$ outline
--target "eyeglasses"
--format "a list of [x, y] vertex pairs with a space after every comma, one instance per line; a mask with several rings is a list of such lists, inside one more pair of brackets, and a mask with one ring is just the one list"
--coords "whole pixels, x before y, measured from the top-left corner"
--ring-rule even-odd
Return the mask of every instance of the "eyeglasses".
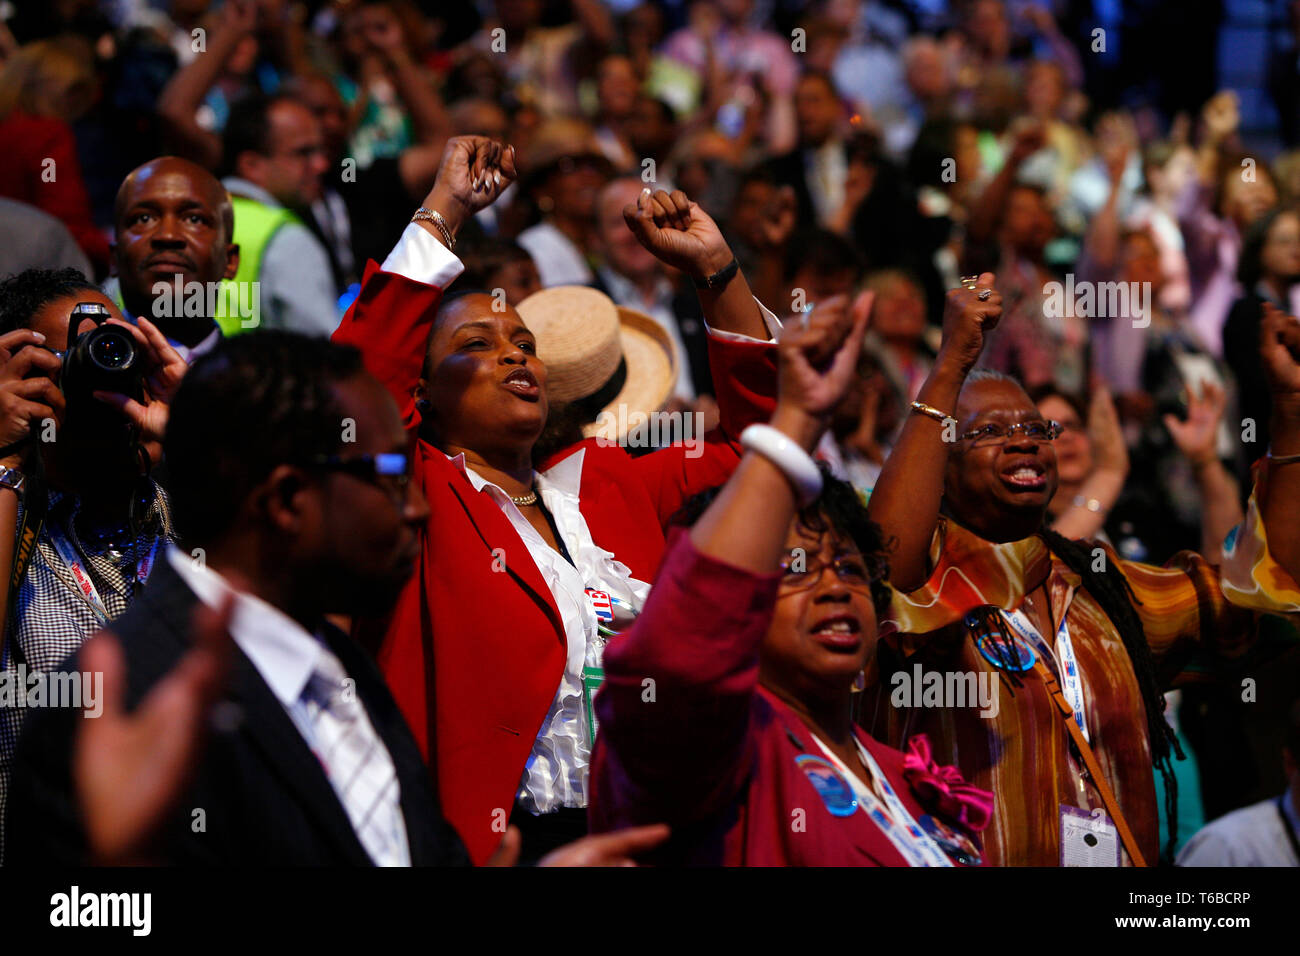
[[1061, 424], [1055, 421], [1043, 421], [1039, 420], [1008, 425], [990, 423], [962, 434], [960, 438], [964, 440], [971, 440], [975, 448], [1002, 444], [1009, 440], [1017, 432], [1022, 432], [1029, 440], [1040, 443], [1054, 440], [1059, 437], [1063, 430]]
[[280, 155], [286, 156], [293, 159], [300, 160], [307, 160], [317, 155], [326, 155], [329, 149], [323, 144], [309, 144], [289, 150], [282, 151]]
[[[779, 565], [782, 575], [780, 587], [786, 590], [806, 590], [819, 581], [828, 564], [817, 557], [810, 558], [799, 548], [785, 556]], [[837, 578], [851, 589], [870, 593], [872, 581], [866, 565], [860, 556], [852, 555], [838, 555], [830, 563]]]
[[353, 456], [321, 455], [313, 459], [312, 465], [320, 469], [345, 473], [379, 486], [385, 485], [384, 478], [403, 496], [411, 479], [409, 458], [403, 453], [382, 453], [378, 454], [362, 454]]

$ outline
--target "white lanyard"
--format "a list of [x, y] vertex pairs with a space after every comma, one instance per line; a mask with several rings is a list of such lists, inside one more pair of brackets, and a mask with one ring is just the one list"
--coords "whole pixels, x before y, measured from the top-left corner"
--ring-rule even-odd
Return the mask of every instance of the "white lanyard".
[[1081, 677], [1069, 634], [1066, 616], [1064, 614], [1056, 635], [1056, 645], [1054, 654], [1031, 620], [1021, 609], [1013, 611], [1002, 610], [1003, 616], [1009, 625], [1024, 639], [1028, 641], [1056, 663], [1057, 677], [1073, 710], [1073, 716], [1086, 739], [1090, 743], [1089, 733], [1085, 717], [1084, 700]]
[[[76, 584], [77, 592], [88, 605], [101, 624], [107, 625], [110, 621], [106, 607], [81, 559], [72, 544], [56, 526], [49, 524], [47, 529], [50, 542], [70, 572]], [[135, 580], [142, 585], [147, 579], [155, 559], [159, 539], [155, 538], [147, 555], [137, 563], [134, 574]]]
[[859, 776], [853, 772], [814, 734], [814, 738], [823, 751], [846, 776], [865, 812], [876, 823], [911, 866], [952, 867], [952, 862], [933, 840], [921, 829], [903, 804], [870, 754], [855, 736], [855, 742], [859, 754], [881, 791], [884, 804]]

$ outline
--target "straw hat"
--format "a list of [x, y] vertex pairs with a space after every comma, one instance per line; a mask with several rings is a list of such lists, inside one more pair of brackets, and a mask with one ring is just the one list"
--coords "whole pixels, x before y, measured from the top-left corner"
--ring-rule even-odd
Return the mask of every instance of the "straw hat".
[[[661, 410], [672, 395], [681, 365], [674, 342], [667, 331], [646, 314], [617, 305], [599, 290], [581, 286], [558, 286], [536, 292], [518, 305], [517, 312], [536, 337], [539, 357], [547, 366], [547, 396], [552, 403], [566, 403], [601, 397], [598, 393], [617, 387], [616, 393], [594, 410], [596, 419], [606, 410], [614, 416], [613, 427], [602, 427], [597, 420], [583, 427], [584, 436], [620, 440], [627, 425], [636, 425], [637, 413], [649, 414]], [[622, 374], [622, 386], [616, 384]]]

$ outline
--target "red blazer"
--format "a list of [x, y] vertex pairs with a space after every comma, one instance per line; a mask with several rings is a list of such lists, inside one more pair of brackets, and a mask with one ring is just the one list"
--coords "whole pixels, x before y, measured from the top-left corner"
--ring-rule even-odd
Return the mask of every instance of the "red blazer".
[[[491, 497], [477, 491], [437, 448], [418, 440], [414, 458], [415, 478], [430, 503], [432, 517], [424, 532], [418, 568], [386, 621], [359, 624], [358, 637], [379, 648], [378, 662], [429, 763], [446, 816], [463, 838], [475, 863], [482, 863], [501, 840], [532, 745], [561, 680], [567, 655], [561, 614], [525, 545]], [[771, 416], [776, 379], [774, 347], [765, 343], [710, 340], [711, 360], [723, 426], [710, 435], [702, 455], [690, 460], [682, 447], [667, 448], [635, 459], [618, 447], [600, 447], [593, 438], [557, 455], [550, 464], [583, 447], [586, 451], [580, 488], [581, 509], [596, 544], [615, 554], [640, 580], [652, 580], [664, 550], [663, 522], [693, 494], [725, 482], [740, 457], [733, 439], [745, 425]], [[420, 424], [411, 392], [420, 374], [428, 333], [442, 292], [438, 288], [382, 271], [370, 262], [359, 297], [332, 338], [360, 348], [367, 368], [390, 389], [412, 431]]]
[[[846, 817], [833, 816], [795, 760], [801, 754], [824, 755], [806, 726], [790, 708], [758, 684], [758, 650], [770, 621], [780, 576], [753, 574], [701, 555], [683, 533], [673, 543], [646, 606], [631, 629], [608, 643], [604, 654], [605, 682], [595, 701], [600, 729], [593, 761], [590, 816], [593, 831], [666, 821], [674, 830], [657, 863], [768, 866], [908, 865], [882, 830], [861, 810]], [[858, 727], [855, 731], [913, 817], [942, 812], [930, 791], [914, 788], [904, 770], [905, 755], [873, 739]], [[926, 776], [956, 794], [968, 789], [948, 767]]]

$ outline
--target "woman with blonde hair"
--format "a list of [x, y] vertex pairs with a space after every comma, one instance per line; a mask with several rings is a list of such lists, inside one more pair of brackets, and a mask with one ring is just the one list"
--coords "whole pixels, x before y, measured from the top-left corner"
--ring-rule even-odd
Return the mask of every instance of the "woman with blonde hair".
[[109, 239], [92, 221], [89, 199], [79, 164], [71, 124], [87, 112], [98, 94], [92, 48], [81, 38], [63, 37], [23, 45], [0, 70], [0, 141], [7, 145], [0, 153], [0, 195], [38, 208], [63, 221], [93, 265], [98, 278], [108, 273]]

